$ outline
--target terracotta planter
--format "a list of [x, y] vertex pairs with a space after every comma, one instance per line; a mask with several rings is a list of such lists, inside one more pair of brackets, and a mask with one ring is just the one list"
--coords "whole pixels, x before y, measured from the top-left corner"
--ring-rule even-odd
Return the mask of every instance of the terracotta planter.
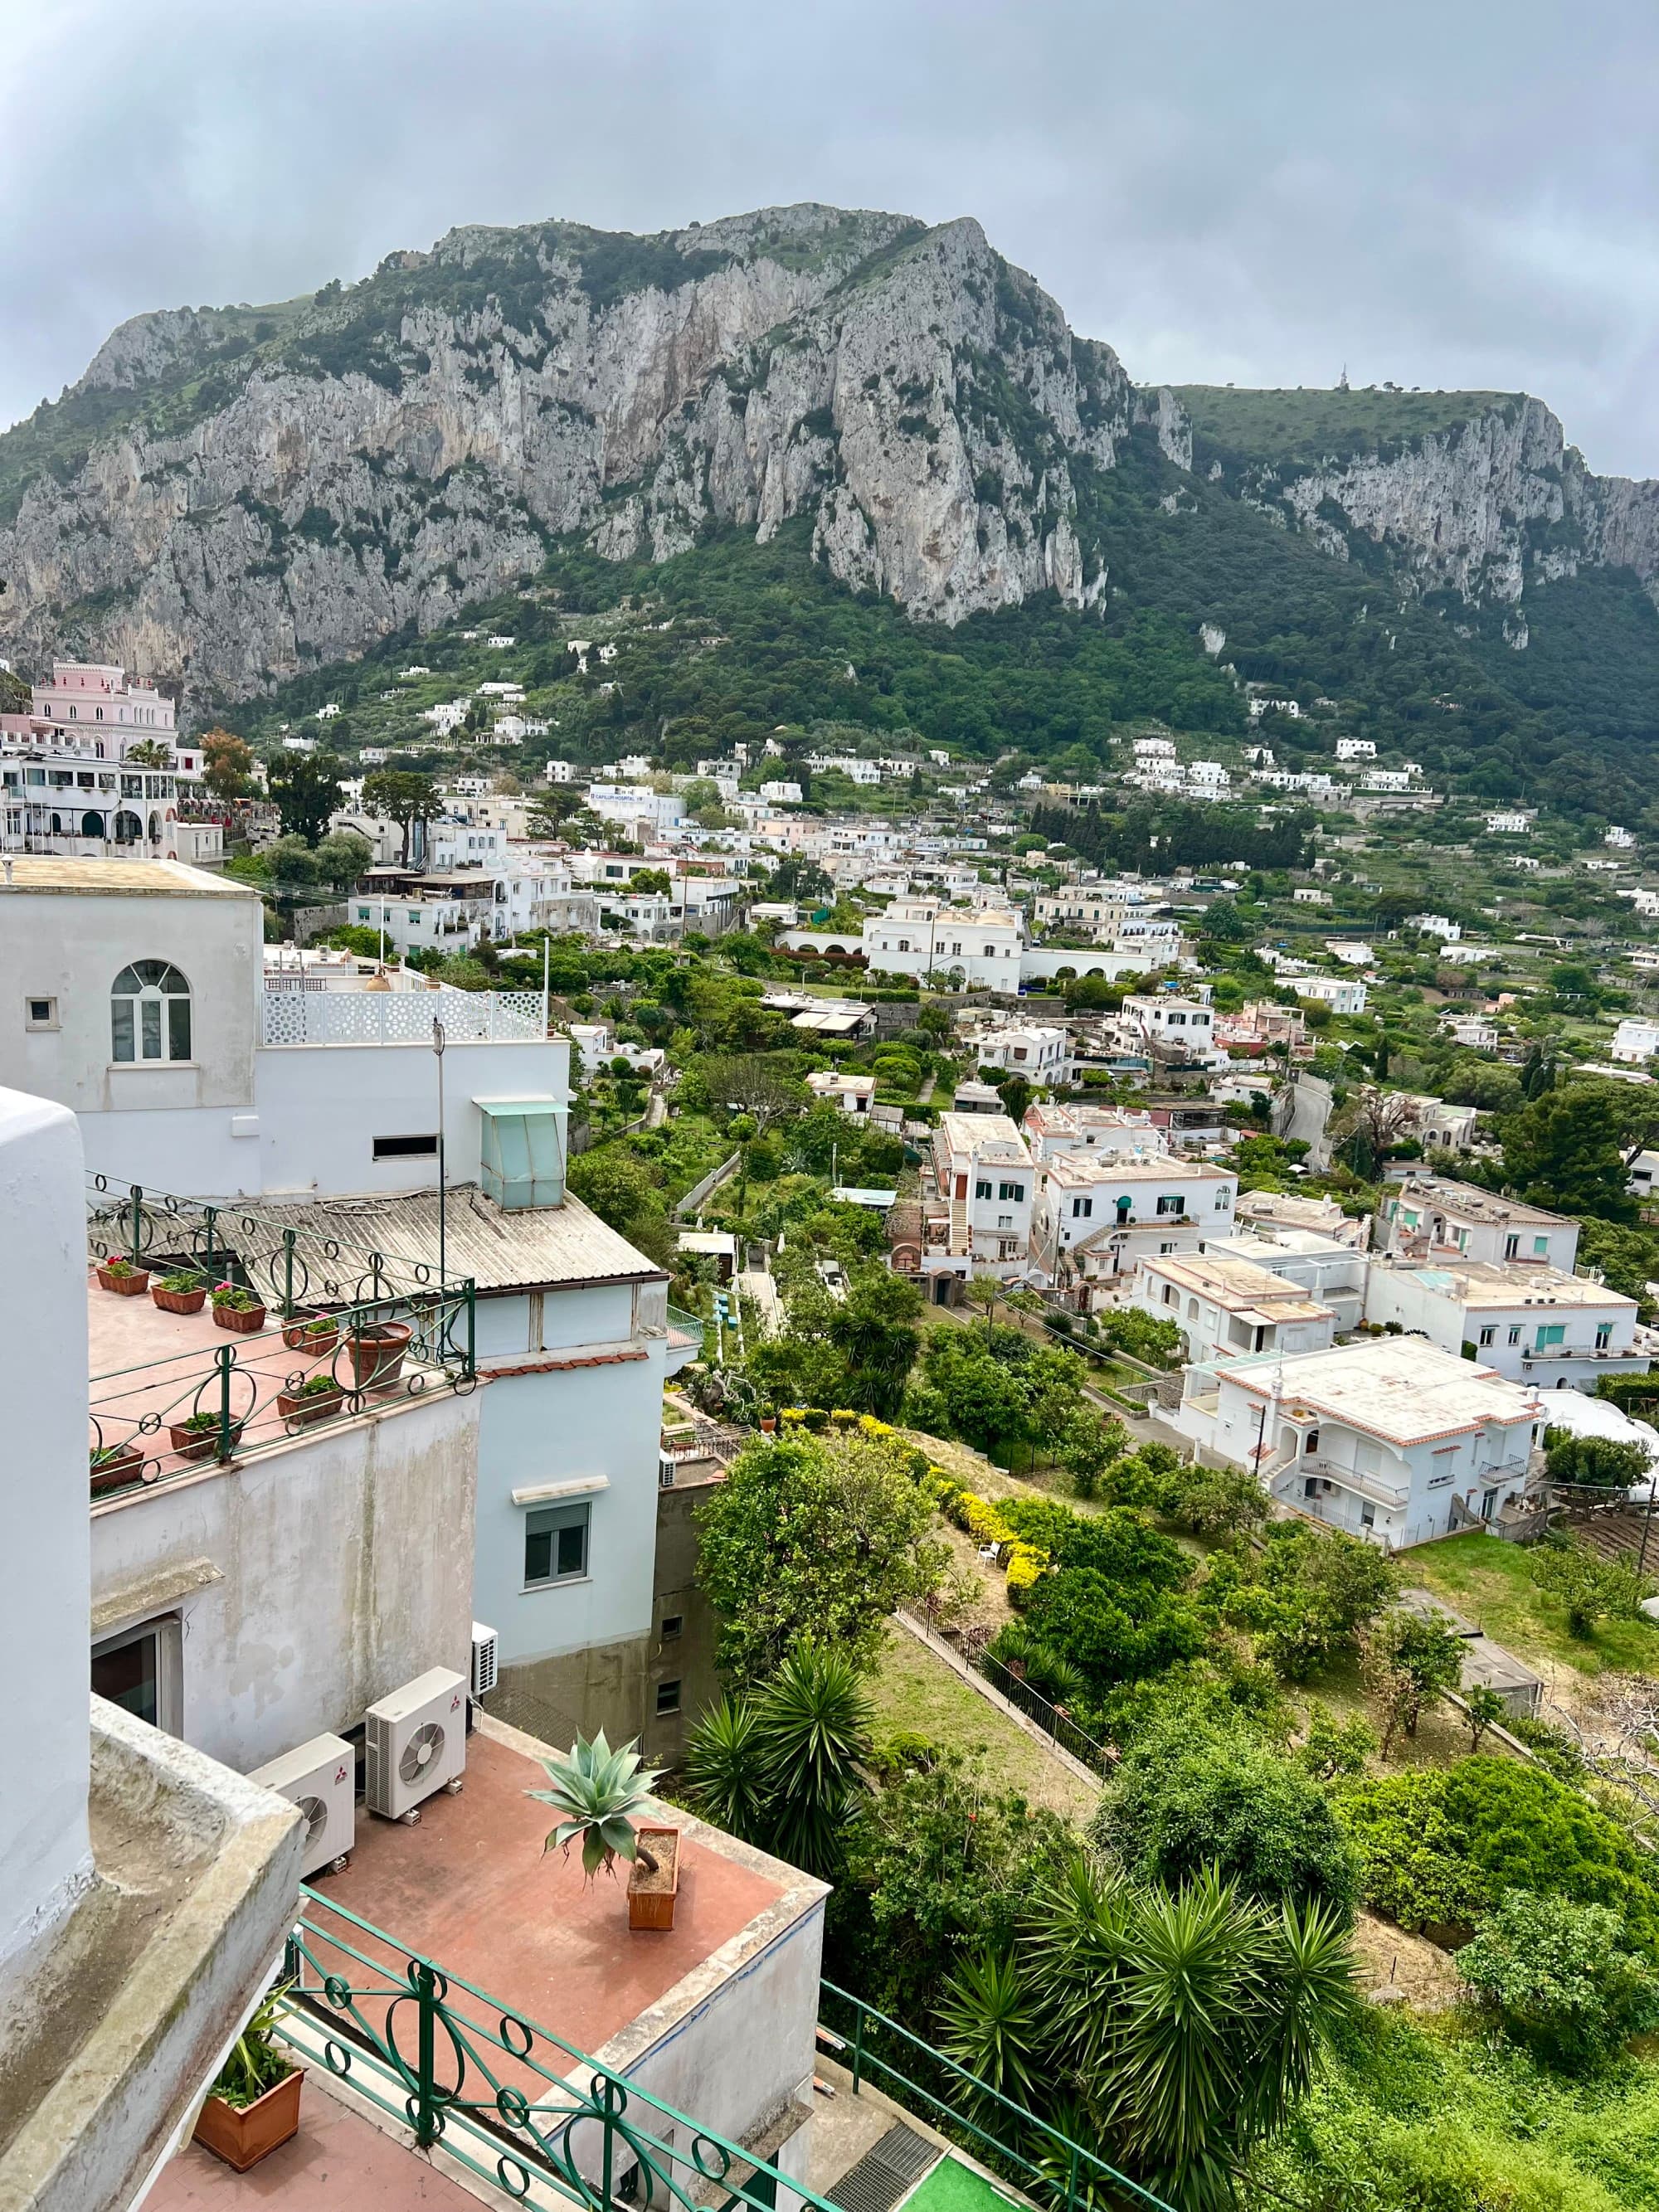
[[96, 1269], [98, 1281], [103, 1289], [116, 1295], [131, 1297], [142, 1296], [149, 1286], [149, 1270], [134, 1269], [124, 1274], [114, 1274], [106, 1266], [100, 1265]]
[[[181, 1425], [170, 1425], [168, 1432], [173, 1450], [181, 1458], [193, 1462], [216, 1457], [220, 1443], [220, 1429], [216, 1421], [210, 1430], [191, 1431]], [[238, 1420], [231, 1423], [230, 1437], [232, 1450], [239, 1444], [245, 1421]]]
[[679, 1876], [678, 1857], [681, 1832], [678, 1827], [641, 1825], [636, 1838], [659, 1862], [657, 1874], [649, 1874], [636, 1859], [630, 1869], [628, 1887], [629, 1930], [666, 1932], [673, 1929]]
[[143, 1463], [143, 1455], [136, 1445], [129, 1443], [112, 1449], [112, 1454], [101, 1465], [91, 1466], [89, 1472], [90, 1495], [94, 1498], [129, 1486], [139, 1479]]
[[194, 2139], [239, 2172], [246, 2171], [298, 2133], [303, 2070], [296, 2069], [252, 2103], [240, 2109], [210, 2094], [197, 2123]]
[[277, 1404], [279, 1415], [284, 1422], [295, 1419], [304, 1425], [334, 1417], [343, 1403], [343, 1386], [335, 1385], [327, 1392], [278, 1393]]
[[206, 1285], [185, 1292], [167, 1290], [158, 1283], [151, 1286], [150, 1293], [154, 1305], [160, 1310], [186, 1316], [198, 1314], [203, 1310], [207, 1296]]
[[775, 1418], [763, 1418], [759, 1424], [762, 1433], [769, 1435], [775, 1433], [777, 1425]]
[[348, 1335], [347, 1348], [359, 1390], [386, 1385], [397, 1380], [401, 1373], [405, 1351], [412, 1334], [411, 1326], [393, 1322], [370, 1323]]
[[214, 1322], [219, 1328], [238, 1334], [257, 1334], [264, 1328], [267, 1312], [263, 1304], [243, 1310], [216, 1304], [213, 1310]]
[[306, 1352], [319, 1358], [333, 1350], [338, 1340], [339, 1330], [337, 1322], [330, 1322], [322, 1330], [313, 1328], [318, 1316], [298, 1314], [283, 1325], [283, 1340], [287, 1349]]

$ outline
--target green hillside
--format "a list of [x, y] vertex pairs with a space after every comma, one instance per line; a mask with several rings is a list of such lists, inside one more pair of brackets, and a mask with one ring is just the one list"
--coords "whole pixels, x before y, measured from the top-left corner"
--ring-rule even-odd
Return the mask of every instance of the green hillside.
[[1173, 387], [1192, 421], [1196, 444], [1250, 463], [1303, 465], [1393, 447], [1456, 427], [1480, 415], [1517, 406], [1522, 395], [1499, 392], [1403, 392], [1379, 389], [1251, 389], [1196, 385]]

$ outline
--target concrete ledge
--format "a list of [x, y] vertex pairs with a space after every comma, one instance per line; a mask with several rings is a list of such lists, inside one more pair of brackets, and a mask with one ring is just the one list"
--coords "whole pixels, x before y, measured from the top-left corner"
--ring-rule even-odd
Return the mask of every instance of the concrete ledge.
[[1057, 1743], [1050, 1735], [975, 1669], [953, 1648], [912, 1615], [900, 1609], [893, 1617], [902, 1627], [950, 1668], [976, 1693], [1046, 1749], [1067, 1771], [1097, 1791], [1106, 1787], [1103, 1778]]
[[295, 1808], [95, 1696], [92, 1699], [91, 1819], [96, 1876], [33, 1987], [28, 2012], [14, 2017], [0, 2060], [0, 2212], [122, 2212], [170, 2149], [264, 1985], [295, 1915], [304, 1826]]

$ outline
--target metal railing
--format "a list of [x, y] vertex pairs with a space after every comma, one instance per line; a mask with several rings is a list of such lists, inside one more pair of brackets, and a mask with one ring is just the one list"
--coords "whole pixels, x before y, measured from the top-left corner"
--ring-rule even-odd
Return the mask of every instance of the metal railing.
[[436, 2145], [476, 2179], [512, 2202], [559, 2200], [597, 2212], [679, 2207], [682, 2212], [707, 2212], [710, 2203], [743, 2204], [760, 2212], [797, 2200], [813, 2212], [835, 2212], [825, 2199], [737, 2143], [600, 2065], [580, 2049], [303, 1885], [299, 1920], [288, 1942], [284, 2004], [277, 2031], [295, 2051], [346, 2081], [424, 2149]]
[[202, 1273], [216, 1281], [224, 1278], [255, 1289], [286, 1317], [302, 1307], [360, 1304], [443, 1287], [444, 1279], [436, 1266], [386, 1253], [340, 1235], [325, 1204], [317, 1206], [315, 1222], [273, 1217], [252, 1200], [211, 1201], [155, 1190], [106, 1173], [86, 1174], [88, 1254], [94, 1264], [121, 1257], [134, 1266]]
[[89, 1486], [94, 1504], [166, 1483], [215, 1464], [240, 1463], [318, 1431], [446, 1391], [465, 1395], [476, 1387], [474, 1296], [471, 1281], [444, 1291], [354, 1305], [337, 1313], [294, 1314], [279, 1324], [226, 1333], [222, 1342], [186, 1341], [152, 1359], [92, 1377], [89, 1401]]
[[540, 991], [470, 992], [441, 984], [436, 990], [327, 990], [311, 994], [268, 987], [261, 994], [261, 1042], [266, 1046], [390, 1043], [430, 1044], [434, 1018], [441, 1020], [448, 1043], [544, 1041], [547, 1032], [546, 1004]]
[[671, 1304], [666, 1306], [667, 1325], [672, 1331], [690, 1338], [700, 1347], [704, 1339], [707, 1324], [702, 1319]]
[[979, 1656], [977, 1665], [991, 1685], [1048, 1734], [1054, 1744], [1102, 1776], [1109, 1778], [1115, 1769], [1105, 1747], [1080, 1727], [1064, 1711], [1049, 1701], [1024, 1677], [1015, 1674], [1007, 1665], [987, 1650]]
[[[1169, 2204], [1048, 2122], [989, 2085], [902, 2025], [826, 1979], [820, 1996], [852, 2016], [843, 2034], [820, 2017], [820, 2042], [832, 2045], [851, 2074], [855, 2095], [868, 2077], [902, 2093], [897, 2101], [931, 2107], [933, 2125], [954, 2140], [969, 2136], [976, 2155], [1063, 2212], [1093, 2204], [1125, 2202], [1160, 2212], [1173, 2212]], [[940, 2084], [938, 2089], [902, 2070], [884, 2050]]]

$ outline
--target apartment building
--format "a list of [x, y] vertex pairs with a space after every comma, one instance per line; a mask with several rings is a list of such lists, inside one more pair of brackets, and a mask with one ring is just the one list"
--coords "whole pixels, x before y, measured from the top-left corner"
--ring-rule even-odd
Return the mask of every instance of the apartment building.
[[1109, 1304], [1144, 1258], [1194, 1251], [1210, 1239], [1231, 1236], [1237, 1176], [1232, 1170], [1155, 1151], [1109, 1155], [1085, 1149], [1060, 1150], [1038, 1165], [1032, 1252], [1034, 1262], [1052, 1285], [1097, 1310]]
[[1024, 941], [1024, 923], [1018, 914], [994, 908], [945, 908], [930, 897], [895, 900], [883, 915], [868, 918], [863, 925], [861, 942], [870, 971], [932, 979], [958, 978], [969, 988], [988, 988], [1012, 994], [1018, 990]]
[[1474, 1356], [1511, 1381], [1544, 1390], [1572, 1388], [1593, 1393], [1600, 1375], [1647, 1372], [1659, 1338], [1638, 1325], [1637, 1301], [1598, 1283], [1540, 1264], [1498, 1264], [1477, 1260], [1424, 1262], [1386, 1257], [1374, 1263], [1364, 1303], [1367, 1321], [1423, 1334], [1448, 1352], [1473, 1347]]
[[1232, 1251], [1207, 1245], [1202, 1252], [1144, 1258], [1138, 1265], [1131, 1288], [1131, 1303], [1154, 1318], [1173, 1321], [1182, 1330], [1188, 1361], [1203, 1364], [1245, 1353], [1273, 1352], [1286, 1355], [1323, 1349], [1332, 1343], [1336, 1316], [1306, 1289]]
[[1166, 1150], [1164, 1133], [1155, 1127], [1150, 1114], [1081, 1103], [1059, 1103], [1051, 1100], [1034, 1102], [1028, 1109], [1022, 1127], [1035, 1158], [1043, 1164], [1063, 1153], [1085, 1151], [1112, 1157], [1138, 1153], [1161, 1153]]
[[1413, 1175], [1384, 1195], [1379, 1215], [1382, 1249], [1398, 1256], [1420, 1260], [1462, 1260], [1544, 1267], [1570, 1275], [1575, 1265], [1580, 1225], [1574, 1220], [1472, 1185], [1435, 1176]]
[[1272, 1499], [1304, 1516], [1391, 1550], [1431, 1540], [1461, 1525], [1479, 1525], [1523, 1510], [1532, 1483], [1532, 1457], [1547, 1408], [1536, 1394], [1422, 1340], [1402, 1334], [1287, 1357], [1275, 1351], [1188, 1368], [1175, 1423], [1186, 1436], [1229, 1464], [1254, 1472]]
[[112, 855], [216, 865], [222, 857], [222, 826], [203, 815], [203, 750], [177, 737], [173, 702], [149, 685], [129, 680], [120, 666], [57, 662], [50, 681], [33, 686], [28, 712], [0, 714], [0, 851], [95, 858]]
[[[1296, 976], [1295, 986], [1299, 999], [1328, 1006], [1334, 1015], [1355, 1015], [1365, 1012], [1369, 989], [1364, 980], [1304, 974]], [[1291, 972], [1282, 967], [1280, 972]]]
[[1220, 1065], [1226, 1057], [1215, 1043], [1215, 1013], [1208, 1004], [1195, 998], [1158, 994], [1126, 997], [1119, 1023], [1121, 1033], [1130, 1048], [1141, 1049], [1164, 1061], [1181, 1064]]
[[[1028, 1269], [1036, 1170], [1020, 1131], [1006, 1114], [952, 1112], [942, 1113], [933, 1136], [931, 1165], [932, 1193], [924, 1193], [927, 1240], [921, 1265], [923, 1276], [966, 1281], [976, 1274], [990, 1274], [1009, 1281]], [[944, 1297], [947, 1286], [940, 1281], [935, 1294]]]
[[1363, 1250], [1315, 1231], [1276, 1224], [1250, 1230], [1241, 1225], [1239, 1233], [1229, 1241], [1206, 1241], [1202, 1249], [1210, 1256], [1245, 1261], [1290, 1283], [1297, 1284], [1332, 1310], [1337, 1334], [1351, 1333], [1364, 1316], [1370, 1258]]
[[963, 1040], [964, 1048], [978, 1065], [1025, 1076], [1034, 1083], [1046, 1086], [1063, 1082], [1072, 1048], [1068, 1031], [1051, 1024], [1009, 1024], [970, 1031]]

